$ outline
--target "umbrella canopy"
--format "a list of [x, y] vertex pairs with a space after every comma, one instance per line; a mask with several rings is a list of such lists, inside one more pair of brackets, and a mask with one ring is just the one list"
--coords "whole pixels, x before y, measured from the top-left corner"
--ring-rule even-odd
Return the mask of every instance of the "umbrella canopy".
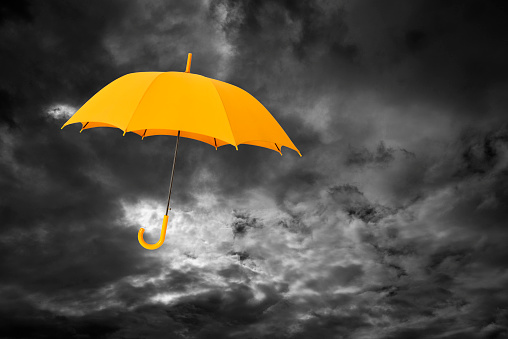
[[147, 244], [143, 239], [144, 228], [139, 229], [138, 237], [140, 244], [147, 249], [155, 249], [161, 246], [164, 241], [168, 218], [168, 212], [179, 140], [180, 136], [205, 142], [217, 148], [231, 143], [238, 151], [238, 144], [248, 144], [268, 148], [281, 153], [281, 146], [290, 148], [301, 154], [279, 124], [262, 104], [247, 92], [235, 86], [221, 81], [190, 73], [192, 56], [189, 52], [186, 72], [141, 72], [128, 74], [117, 79], [98, 92], [79, 109], [62, 127], [76, 123], [82, 123], [82, 130], [98, 127], [113, 127], [121, 129], [124, 133], [132, 132], [144, 137], [156, 135], [173, 135], [177, 136], [167, 207], [160, 239], [156, 244]]
[[283, 145], [301, 154], [279, 124], [262, 104], [247, 92], [236, 86], [217, 80], [186, 72], [139, 72], [125, 75], [114, 81], [98, 92], [87, 102], [66, 122], [62, 128], [70, 124], [79, 123], [83, 126], [82, 130], [97, 127], [116, 127], [125, 132], [133, 132], [143, 137], [158, 135], [177, 135], [179, 130], [181, 136], [201, 141], [216, 147], [230, 144], [236, 147], [241, 144], [248, 144], [268, 148], [280, 153]]

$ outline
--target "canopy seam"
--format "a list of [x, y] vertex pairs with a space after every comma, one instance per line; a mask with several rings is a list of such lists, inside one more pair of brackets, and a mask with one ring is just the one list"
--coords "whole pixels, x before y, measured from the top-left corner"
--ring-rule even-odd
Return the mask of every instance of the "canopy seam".
[[238, 150], [238, 144], [234, 136], [234, 135], [229, 117], [229, 116], [226, 109], [224, 105], [224, 103], [218, 90], [215, 86], [212, 80], [210, 82], [215, 90], [223, 107], [224, 112], [228, 121], [228, 122], [230, 129], [231, 135], [235, 143], [234, 147], [235, 145], [236, 150]]
[[133, 117], [139, 108], [141, 102], [142, 102], [146, 95], [148, 91], [152, 86], [153, 84], [164, 72], [161, 72], [160, 74], [155, 77], [152, 81], [146, 88], [143, 94], [131, 116], [128, 123], [125, 128], [124, 132], [123, 136], [124, 135], [128, 132], [128, 128], [131, 122]]

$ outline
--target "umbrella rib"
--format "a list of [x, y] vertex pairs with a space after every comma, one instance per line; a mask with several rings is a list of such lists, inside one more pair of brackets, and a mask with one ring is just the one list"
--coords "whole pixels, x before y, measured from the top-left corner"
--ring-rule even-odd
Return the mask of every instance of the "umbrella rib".
[[86, 123], [82, 128], [80, 131], [80, 133], [85, 129], [89, 122], [86, 122]]
[[216, 138], [214, 138], [215, 148], [217, 151], [217, 145]]
[[282, 155], [281, 151], [276, 142], [275, 145], [279, 153]]
[[143, 140], [146, 134], [147, 129], [146, 128], [143, 134], [142, 139]]

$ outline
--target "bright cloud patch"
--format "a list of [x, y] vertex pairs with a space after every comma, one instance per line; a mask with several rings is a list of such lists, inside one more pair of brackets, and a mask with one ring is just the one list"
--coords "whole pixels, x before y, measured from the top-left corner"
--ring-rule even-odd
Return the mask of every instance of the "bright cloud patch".
[[51, 106], [45, 112], [47, 116], [57, 119], [69, 119], [77, 110], [77, 108], [69, 105], [63, 104], [55, 104]]

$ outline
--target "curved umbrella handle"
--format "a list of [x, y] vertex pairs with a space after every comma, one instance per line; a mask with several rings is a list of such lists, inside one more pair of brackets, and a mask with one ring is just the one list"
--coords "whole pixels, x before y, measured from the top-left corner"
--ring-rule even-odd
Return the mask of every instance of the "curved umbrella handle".
[[138, 240], [141, 245], [145, 248], [149, 250], [154, 250], [158, 248], [164, 243], [166, 232], [168, 220], [168, 215], [164, 215], [161, 233], [160, 238], [157, 243], [153, 244], [149, 244], [144, 241], [143, 236], [145, 229], [141, 227], [138, 233]]

